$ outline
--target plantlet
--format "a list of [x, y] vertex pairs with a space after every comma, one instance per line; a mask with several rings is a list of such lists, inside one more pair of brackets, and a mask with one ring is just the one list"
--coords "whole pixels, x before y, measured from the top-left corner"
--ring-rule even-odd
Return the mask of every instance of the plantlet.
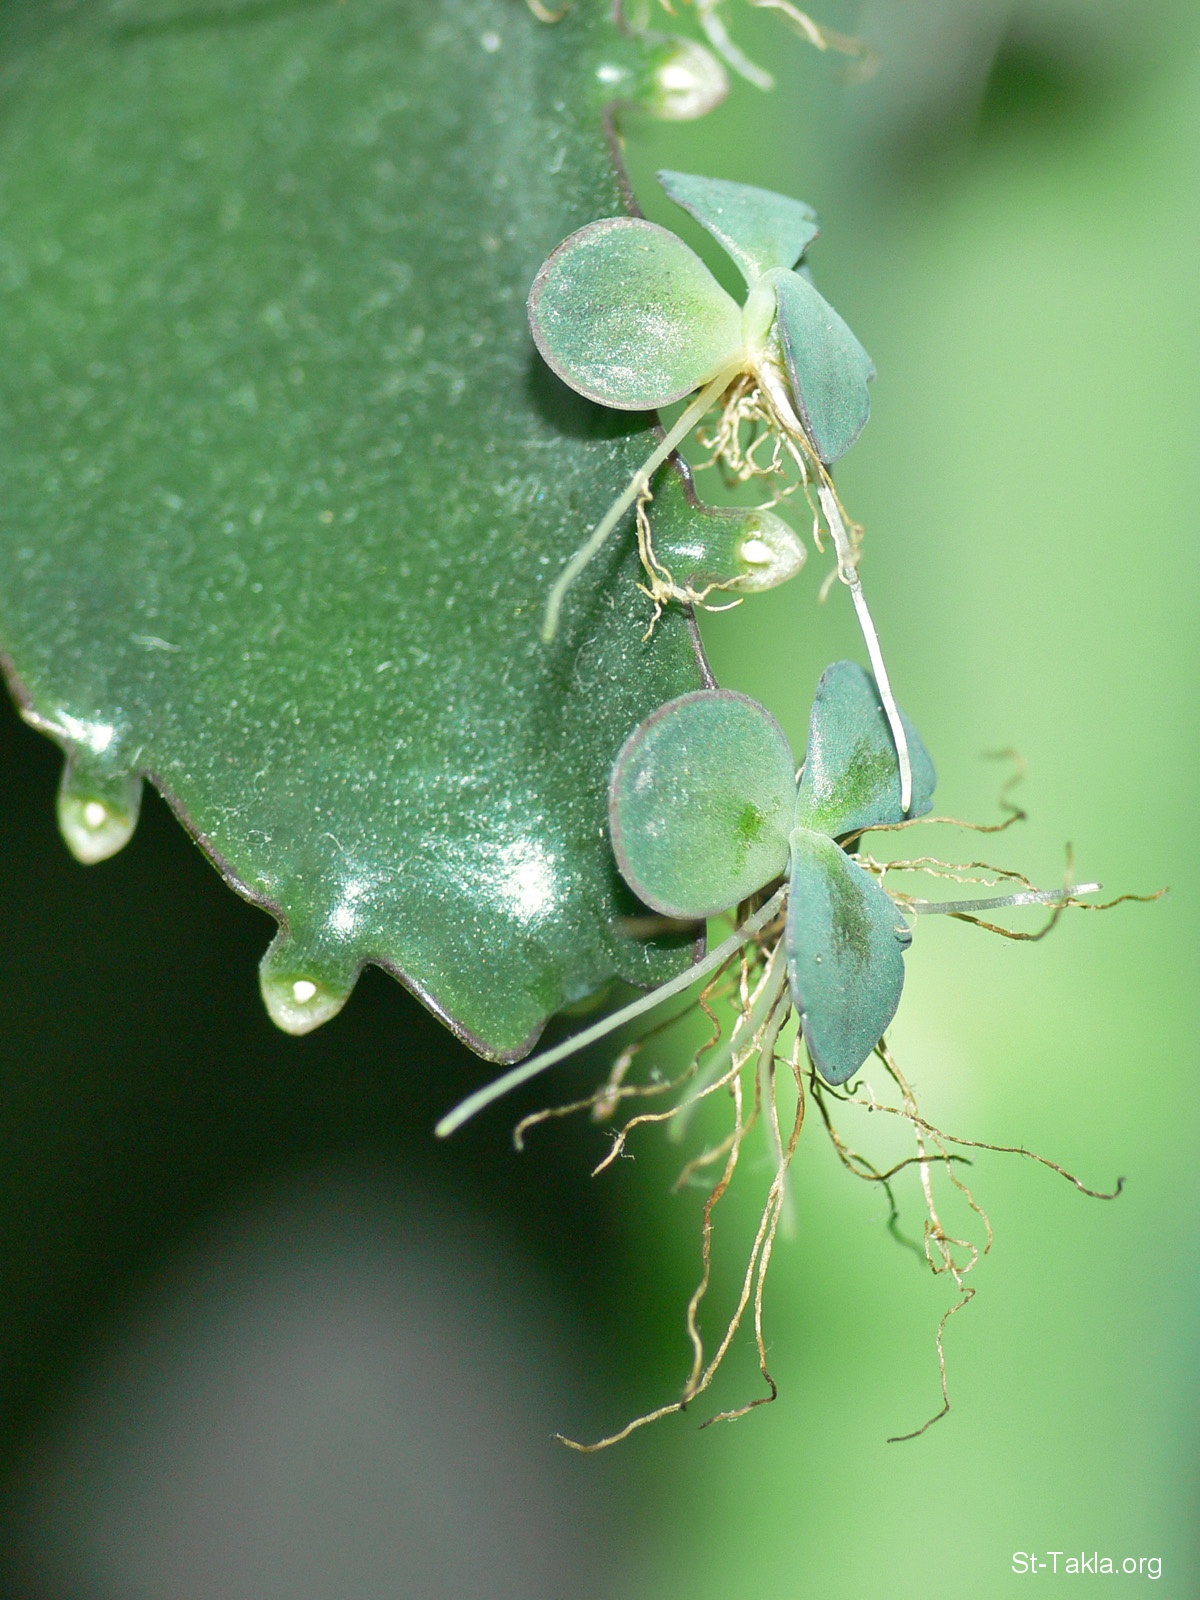
[[[748, 290], [742, 307], [722, 288], [697, 255], [673, 233], [641, 218], [604, 218], [573, 233], [543, 264], [529, 296], [530, 325], [537, 348], [553, 371], [580, 394], [611, 408], [638, 411], [665, 407], [698, 391], [559, 575], [547, 599], [542, 638], [554, 639], [565, 594], [635, 504], [644, 505], [656, 469], [719, 402], [722, 417], [713, 443], [713, 459], [739, 481], [782, 476], [786, 457], [797, 468], [805, 493], [815, 493], [814, 515], [828, 530], [836, 551], [838, 575], [851, 591], [899, 761], [901, 815], [912, 808], [913, 774], [906, 738], [858, 571], [860, 531], [847, 521], [828, 469], [852, 446], [868, 420], [874, 366], [858, 339], [798, 266], [819, 231], [813, 210], [802, 202], [750, 185], [667, 171], [658, 174], [665, 191], [714, 237], [739, 268]], [[653, 546], [643, 538], [643, 558], [654, 582]], [[765, 437], [774, 443], [771, 459], [763, 464], [758, 447]]]
[[[524, 1064], [467, 1098], [437, 1125], [444, 1137], [500, 1095], [704, 979], [697, 1006], [714, 1028], [679, 1076], [632, 1079], [631, 1065], [648, 1037], [682, 1021], [688, 1010], [669, 1017], [619, 1053], [605, 1081], [588, 1096], [526, 1117], [515, 1130], [518, 1147], [533, 1124], [585, 1108], [603, 1122], [629, 1099], [668, 1098], [666, 1109], [638, 1111], [617, 1131], [597, 1173], [612, 1165], [637, 1126], [664, 1123], [679, 1138], [696, 1108], [728, 1099], [733, 1107], [730, 1131], [686, 1161], [676, 1187], [717, 1172], [702, 1215], [702, 1274], [686, 1313], [694, 1360], [681, 1398], [636, 1418], [617, 1433], [583, 1449], [601, 1448], [686, 1405], [710, 1385], [752, 1300], [760, 1367], [769, 1394], [710, 1420], [731, 1420], [775, 1395], [762, 1328], [762, 1295], [777, 1228], [787, 1208], [787, 1176], [809, 1101], [815, 1104], [841, 1161], [854, 1175], [882, 1186], [890, 1205], [889, 1228], [937, 1274], [947, 1274], [960, 1292], [936, 1329], [943, 1407], [918, 1432], [949, 1410], [942, 1336], [948, 1319], [974, 1296], [965, 1277], [992, 1240], [986, 1216], [957, 1172], [961, 1147], [1007, 1149], [946, 1134], [925, 1116], [882, 1035], [895, 1013], [903, 986], [908, 914], [948, 914], [1020, 940], [1043, 938], [1063, 910], [1100, 885], [1039, 890], [1020, 874], [981, 862], [945, 863], [928, 856], [880, 863], [860, 849], [866, 832], [911, 828], [931, 809], [934, 767], [914, 727], [904, 721], [913, 767], [913, 817], [903, 817], [898, 759], [876, 685], [860, 666], [839, 661], [823, 674], [814, 702], [805, 764], [798, 778], [786, 736], [764, 707], [738, 693], [712, 688], [677, 697], [646, 718], [623, 743], [610, 780], [610, 827], [614, 852], [626, 881], [661, 921], [685, 931], [724, 911], [737, 911], [739, 926], [690, 972]], [[737, 1300], [717, 1350], [707, 1358], [697, 1316], [710, 1282], [713, 1209], [729, 1188], [745, 1139], [760, 1121], [765, 1124], [773, 1172]], [[902, 1118], [913, 1131], [916, 1153], [882, 1167], [853, 1149], [834, 1126], [832, 1101]], [[883, 887], [889, 873], [917, 870], [965, 883], [1019, 883], [1017, 892], [938, 903]], [[940, 1168], [987, 1230], [982, 1245], [946, 1232], [935, 1193], [933, 1171]], [[911, 1165], [919, 1171], [926, 1216], [923, 1246], [900, 1234], [892, 1178]], [[976, 917], [982, 909], [1036, 905], [1053, 906], [1050, 921], [1036, 933], [1013, 932]], [[873, 1055], [882, 1065], [898, 1102], [851, 1081]], [[1024, 815], [1010, 804], [1006, 820], [992, 826], [929, 818], [986, 832], [1002, 831]], [[780, 1104], [780, 1062], [796, 1093], [790, 1111]], [[1096, 1194], [1055, 1163], [1035, 1156], [1088, 1194]], [[736, 1013], [727, 1032], [716, 1009], [725, 1001]], [[787, 1044], [783, 1033], [794, 1010], [798, 1026]]]
[[[787, 737], [764, 706], [719, 687], [686, 694], [659, 708], [632, 732], [615, 760], [610, 785], [610, 829], [615, 856], [627, 882], [647, 905], [673, 922], [693, 923], [767, 895], [730, 938], [681, 976], [483, 1087], [440, 1121], [436, 1132], [444, 1137], [511, 1089], [727, 965], [741, 947], [755, 938], [772, 944], [768, 984], [756, 1003], [757, 1033], [767, 1018], [794, 1006], [811, 1060], [828, 1084], [843, 1085], [871, 1054], [897, 1009], [903, 984], [903, 953], [912, 937], [900, 913], [969, 915], [985, 907], [1076, 904], [1075, 895], [1098, 891], [1097, 884], [1042, 891], [1028, 884], [1015, 894], [964, 902], [934, 902], [886, 892], [881, 883], [896, 864], [861, 863], [851, 854], [867, 831], [907, 826], [929, 811], [936, 779], [933, 764], [913, 725], [904, 717], [905, 736], [913, 755], [912, 817], [905, 818], [900, 792], [900, 765], [877, 686], [861, 666], [844, 660], [823, 673], [812, 709], [807, 757], [798, 779]], [[928, 858], [907, 867], [942, 868]]]
[[[898, 1006], [903, 982], [903, 952], [912, 937], [895, 903], [837, 842], [869, 827], [902, 821], [896, 754], [874, 685], [858, 665], [841, 661], [824, 674], [814, 703], [807, 759], [799, 786], [795, 782], [795, 762], [783, 731], [763, 707], [731, 691], [707, 690], [678, 698], [639, 726], [616, 759], [610, 793], [611, 833], [621, 873], [642, 900], [666, 916], [699, 919], [733, 907], [782, 875], [787, 877], [786, 964], [779, 963], [776, 993], [764, 999], [773, 1008], [787, 983], [813, 1063], [831, 1085], [844, 1083], [871, 1053]], [[914, 770], [913, 813], [929, 811], [935, 780], [933, 765], [911, 724], [906, 729]]]

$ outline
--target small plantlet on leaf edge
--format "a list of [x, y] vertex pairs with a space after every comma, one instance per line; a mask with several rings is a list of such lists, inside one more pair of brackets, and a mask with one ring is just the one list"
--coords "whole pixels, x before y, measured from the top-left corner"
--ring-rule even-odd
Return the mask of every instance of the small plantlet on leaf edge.
[[[790, 990], [809, 1052], [828, 1084], [844, 1084], [869, 1056], [897, 1010], [903, 983], [903, 952], [912, 939], [896, 904], [916, 914], [951, 914], [958, 905], [891, 896], [879, 885], [885, 869], [861, 867], [849, 852], [868, 831], [904, 825], [929, 811], [937, 775], [912, 723], [903, 720], [914, 757], [914, 818], [906, 819], [900, 805], [899, 764], [876, 685], [861, 667], [845, 660], [826, 669], [814, 700], [807, 757], [799, 776], [784, 732], [762, 705], [736, 692], [715, 688], [687, 694], [659, 708], [633, 731], [617, 756], [610, 783], [610, 830], [617, 862], [629, 885], [649, 907], [669, 918], [696, 922], [767, 895], [733, 935], [686, 973], [480, 1089], [438, 1123], [437, 1133], [446, 1137], [491, 1101], [710, 974], [785, 913], [786, 961], [775, 970], [772, 1005]], [[995, 903], [1067, 905], [1099, 884], [1044, 891], [1030, 887]]]
[[[549, 367], [574, 390], [616, 410], [658, 410], [699, 391], [559, 575], [549, 592], [542, 631], [547, 643], [555, 637], [566, 592], [636, 503], [641, 510], [658, 468], [716, 405], [722, 406], [712, 459], [741, 481], [783, 477], [785, 459], [796, 467], [805, 493], [814, 496], [814, 528], [827, 527], [836, 551], [838, 576], [850, 589], [898, 756], [902, 816], [911, 810], [913, 778], [906, 737], [858, 570], [860, 531], [846, 518], [828, 470], [855, 442], [869, 418], [873, 362], [848, 326], [817, 291], [803, 267], [804, 255], [819, 232], [813, 209], [802, 202], [754, 186], [664, 170], [658, 177], [666, 192], [714, 237], [739, 268], [748, 290], [741, 306], [722, 288], [697, 255], [676, 234], [638, 217], [607, 218], [587, 225], [564, 241], [541, 268], [529, 296], [529, 319], [536, 346]], [[775, 453], [765, 466], [754, 453], [756, 429], [777, 443]], [[639, 516], [643, 558], [658, 603], [654, 555]]]

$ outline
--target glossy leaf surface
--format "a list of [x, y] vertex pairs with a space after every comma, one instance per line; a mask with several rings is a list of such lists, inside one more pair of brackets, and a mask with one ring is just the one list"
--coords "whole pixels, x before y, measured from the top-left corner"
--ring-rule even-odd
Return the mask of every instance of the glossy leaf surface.
[[803, 274], [781, 271], [771, 274], [776, 293], [778, 326], [793, 392], [802, 423], [825, 464], [834, 463], [856, 442], [870, 415], [869, 381], [875, 377], [874, 363], [846, 323]]
[[696, 254], [674, 234], [643, 219], [613, 218], [593, 222], [564, 241], [540, 270], [529, 299], [530, 326], [539, 351], [556, 375], [585, 397], [615, 409], [642, 410], [670, 404], [695, 390], [735, 359], [743, 341], [741, 311]]
[[786, 937], [790, 986], [812, 1062], [830, 1084], [844, 1084], [868, 1058], [898, 1008], [904, 979], [903, 952], [912, 938], [898, 910], [882, 888], [828, 836], [800, 826], [790, 835], [791, 863]]
[[[845, 660], [828, 667], [820, 680], [811, 715], [808, 746], [796, 806], [796, 825], [837, 837], [874, 825], [898, 823], [903, 819], [899, 769], [892, 735], [872, 678], [859, 664]], [[913, 776], [913, 797], [909, 816], [923, 815], [931, 808], [936, 775], [931, 758], [911, 722], [901, 713], [908, 740]]]
[[[622, 206], [604, 134], [600, 82], [637, 83], [641, 46], [617, 34], [608, 4], [582, 2], [549, 27], [516, 0], [357, 0], [345, 5], [194, 7], [168, 0], [98, 0], [79, 9], [9, 8], [0, 42], [0, 446], [0, 640], [27, 715], [73, 753], [62, 810], [102, 853], [133, 826], [139, 773], [153, 778], [234, 888], [276, 915], [282, 931], [264, 967], [264, 989], [278, 1019], [297, 1030], [336, 1011], [366, 960], [396, 972], [478, 1049], [500, 1059], [522, 1055], [549, 1014], [618, 975], [650, 984], [687, 965], [690, 942], [629, 940], [617, 920], [634, 906], [609, 854], [604, 805], [613, 757], [631, 725], [702, 679], [683, 617], [664, 616], [649, 643], [632, 537], [617, 540], [587, 575], [552, 650], [537, 640], [548, 580], [647, 452], [647, 429], [581, 403], [549, 376], [530, 344], [524, 301], [540, 262], [567, 233]], [[658, 514], [682, 539], [705, 514], [680, 501]]]
[[670, 917], [702, 918], [732, 907], [785, 870], [795, 790], [794, 761], [785, 734], [761, 705], [730, 690], [705, 690], [673, 700], [644, 721], [625, 742], [614, 767], [610, 795], [610, 824], [614, 851], [627, 882], [648, 905]]
[[774, 268], [793, 268], [820, 231], [814, 210], [805, 203], [752, 185], [665, 170], [658, 173], [658, 179], [668, 196], [690, 213], [720, 244], [741, 270], [748, 284]]

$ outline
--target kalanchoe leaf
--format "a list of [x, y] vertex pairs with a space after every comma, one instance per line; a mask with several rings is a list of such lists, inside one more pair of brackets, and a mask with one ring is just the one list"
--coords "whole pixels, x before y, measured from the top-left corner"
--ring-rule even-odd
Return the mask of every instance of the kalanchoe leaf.
[[791, 271], [775, 271], [771, 276], [777, 298], [777, 322], [794, 398], [803, 425], [823, 462], [828, 466], [845, 454], [858, 438], [870, 415], [870, 395], [866, 384], [877, 375], [871, 359], [849, 327], [806, 277]]
[[[398, 974], [470, 1044], [495, 1059], [523, 1055], [549, 1014], [618, 977], [650, 985], [687, 967], [695, 941], [685, 936], [632, 937], [622, 920], [637, 904], [617, 872], [604, 830], [611, 758], [628, 730], [656, 706], [704, 682], [684, 615], [674, 610], [647, 641], [635, 550], [612, 550], [585, 578], [554, 650], [536, 633], [550, 576], [579, 527], [600, 514], [657, 442], [650, 429], [573, 400], [532, 359], [523, 301], [538, 265], [561, 238], [622, 205], [603, 114], [621, 62], [635, 75], [615, 91], [634, 99], [645, 42], [617, 30], [611, 6], [580, 4], [546, 27], [518, 0], [255, 5], [135, 3], [8, 7], [0, 45], [5, 110], [0, 129], [0, 656], [27, 717], [70, 753], [59, 812], [71, 849], [94, 862], [130, 836], [143, 773], [167, 797], [227, 880], [281, 924], [261, 973], [270, 1013], [292, 1032], [332, 1015], [365, 962]], [[678, 503], [665, 532], [685, 541], [697, 508]]]
[[790, 835], [791, 870], [786, 937], [790, 986], [813, 1065], [833, 1085], [846, 1082], [870, 1055], [898, 1008], [904, 979], [903, 951], [912, 938], [895, 905], [877, 883], [826, 835], [800, 826]]
[[731, 907], [785, 871], [795, 790], [794, 761], [785, 734], [765, 709], [745, 696], [727, 690], [705, 690], [679, 697], [660, 708], [635, 729], [616, 758], [610, 788], [610, 829], [616, 858], [627, 883], [648, 905], [669, 916], [700, 919]]
[[751, 185], [666, 170], [658, 172], [658, 179], [668, 196], [692, 215], [719, 243], [740, 269], [748, 285], [773, 268], [793, 268], [820, 231], [814, 210], [804, 202]]
[[616, 409], [643, 410], [667, 405], [701, 386], [736, 359], [742, 343], [742, 312], [697, 256], [678, 236], [640, 218], [607, 218], [576, 231], [555, 250], [538, 273], [529, 297], [530, 325], [537, 348], [551, 369], [571, 387], [591, 400]]
[[[856, 663], [843, 661], [831, 665], [821, 677], [811, 715], [809, 741], [796, 806], [796, 825], [838, 838], [864, 827], [897, 823], [903, 819], [896, 748], [872, 677]], [[936, 779], [933, 763], [913, 725], [902, 715], [913, 770], [913, 797], [908, 816], [920, 816], [930, 810]]]

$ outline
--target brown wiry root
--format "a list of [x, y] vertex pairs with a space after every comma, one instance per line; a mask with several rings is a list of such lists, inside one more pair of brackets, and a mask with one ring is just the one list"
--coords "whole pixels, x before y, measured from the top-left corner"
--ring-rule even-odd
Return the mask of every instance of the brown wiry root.
[[670, 571], [656, 555], [647, 508], [653, 497], [649, 485], [644, 485], [640, 492], [636, 504], [636, 524], [639, 552], [647, 582], [637, 586], [654, 603], [654, 612], [643, 638], [644, 643], [651, 638], [667, 604], [673, 600], [691, 608], [698, 607], [715, 612], [733, 609], [741, 605], [744, 597], [739, 597], [721, 604], [710, 603], [709, 596], [715, 592], [729, 590], [737, 580], [710, 583], [698, 590], [689, 583], [678, 584]]
[[[934, 1338], [943, 1404], [919, 1428], [889, 1438], [888, 1442], [903, 1442], [920, 1436], [951, 1410], [944, 1338], [949, 1319], [973, 1300], [976, 1289], [964, 1280], [980, 1258], [990, 1252], [994, 1238], [989, 1218], [954, 1167], [965, 1159], [946, 1147], [951, 1146], [1026, 1156], [1055, 1171], [1086, 1196], [1112, 1201], [1123, 1191], [1124, 1179], [1120, 1177], [1111, 1192], [1091, 1188], [1061, 1165], [1022, 1146], [1005, 1146], [946, 1133], [922, 1115], [913, 1091], [884, 1040], [875, 1053], [901, 1094], [898, 1106], [877, 1100], [872, 1091], [833, 1090], [814, 1079], [814, 1096], [843, 1165], [857, 1177], [881, 1184], [890, 1202], [889, 1228], [903, 1243], [917, 1251], [936, 1276], [950, 1276], [959, 1294], [940, 1319]], [[834, 1127], [824, 1100], [828, 1097], [903, 1119], [912, 1127], [918, 1153], [883, 1171], [848, 1148]], [[918, 1167], [926, 1211], [923, 1249], [898, 1232], [898, 1212], [890, 1180], [899, 1170], [912, 1164]], [[982, 1245], [950, 1234], [943, 1225], [934, 1192], [933, 1173], [940, 1167], [984, 1226], [985, 1239]]]
[[711, 1089], [728, 1087], [734, 1107], [734, 1127], [722, 1144], [725, 1165], [704, 1206], [702, 1225], [702, 1273], [687, 1307], [686, 1328], [693, 1352], [692, 1367], [680, 1398], [635, 1418], [619, 1431], [589, 1445], [558, 1435], [564, 1444], [587, 1454], [620, 1442], [636, 1429], [684, 1409], [711, 1385], [740, 1327], [751, 1298], [754, 1303], [754, 1326], [760, 1369], [769, 1393], [710, 1417], [702, 1426], [743, 1416], [752, 1409], [775, 1399], [778, 1390], [768, 1368], [763, 1323], [763, 1294], [774, 1241], [785, 1198], [787, 1171], [797, 1146], [804, 1119], [805, 1099], [800, 1071], [798, 1041], [792, 1057], [798, 1092], [797, 1109], [787, 1142], [783, 1143], [774, 1091], [775, 1045], [782, 1022], [770, 1022], [757, 1053], [769, 1056], [767, 1108], [780, 1156], [760, 1219], [736, 1304], [714, 1354], [706, 1360], [698, 1313], [711, 1283], [713, 1211], [729, 1188], [745, 1139], [758, 1120], [763, 1106], [761, 1071], [754, 1072], [752, 1106], [747, 1110], [742, 1068], [754, 1051], [746, 1052]]
[[[733, 1420], [774, 1399], [779, 1391], [768, 1366], [763, 1320], [764, 1288], [776, 1238], [788, 1206], [788, 1177], [811, 1096], [840, 1162], [853, 1176], [880, 1186], [889, 1204], [887, 1226], [897, 1241], [916, 1253], [934, 1275], [951, 1279], [957, 1296], [943, 1314], [934, 1333], [942, 1404], [919, 1428], [891, 1437], [890, 1443], [918, 1437], [951, 1410], [944, 1335], [950, 1319], [969, 1304], [976, 1291], [968, 1276], [994, 1242], [990, 1220], [959, 1171], [972, 1163], [966, 1149], [1023, 1155], [1053, 1170], [1088, 1197], [1113, 1200], [1123, 1189], [1122, 1178], [1110, 1192], [1091, 1188], [1057, 1162], [1020, 1146], [1000, 1145], [946, 1133], [922, 1113], [911, 1086], [883, 1039], [874, 1052], [899, 1096], [880, 1100], [865, 1079], [837, 1087], [823, 1083], [807, 1059], [787, 980], [782, 890], [754, 909], [739, 907], [737, 922], [756, 929], [741, 946], [717, 962], [695, 1004], [713, 1027], [680, 1074], [667, 1078], [651, 1067], [643, 1082], [632, 1079], [646, 1043], [676, 1026], [691, 1008], [669, 1017], [620, 1052], [604, 1082], [590, 1095], [524, 1118], [514, 1133], [519, 1148], [531, 1126], [585, 1109], [598, 1121], [608, 1121], [633, 1101], [658, 1098], [659, 1108], [633, 1111], [614, 1133], [608, 1151], [593, 1171], [598, 1176], [624, 1154], [636, 1129], [659, 1123], [680, 1139], [697, 1105], [726, 1101], [732, 1113], [725, 1132], [684, 1161], [674, 1188], [710, 1183], [701, 1214], [701, 1272], [684, 1317], [692, 1361], [679, 1397], [636, 1417], [616, 1432], [589, 1444], [559, 1436], [570, 1448], [588, 1453], [616, 1444], [641, 1427], [685, 1409], [711, 1386], [752, 1304], [759, 1367], [767, 1392], [712, 1416], [705, 1424]], [[765, 1131], [773, 1172], [734, 1305], [712, 1355], [707, 1353], [700, 1314], [711, 1289], [715, 1210], [731, 1187], [747, 1140], [760, 1126]], [[910, 1128], [916, 1151], [883, 1165], [858, 1151], [836, 1128], [831, 1108], [836, 1103], [898, 1118]], [[1019, 904], [1051, 892], [1035, 890], [1023, 873], [984, 861], [948, 863], [929, 855], [882, 863], [860, 850], [858, 860], [881, 881], [896, 871], [921, 871], [966, 884], [1020, 885]], [[912, 1168], [918, 1175], [925, 1218], [919, 1239], [901, 1231], [895, 1180]], [[943, 1222], [938, 1195], [941, 1173], [983, 1228], [980, 1241], [952, 1233]], [[1011, 938], [1043, 938], [1067, 907], [1102, 909], [1070, 894], [1071, 861], [1068, 855], [1068, 882], [1042, 930], [1020, 934], [963, 911], [950, 913]], [[780, 1059], [789, 1065], [797, 1104], [786, 1140], [778, 1100]], [[1025, 815], [1006, 797], [1002, 822], [981, 825], [938, 819], [985, 832], [1000, 832]], [[898, 905], [950, 910], [894, 892]], [[1157, 899], [1159, 895], [1121, 895], [1105, 905]], [[733, 1025], [723, 1026], [719, 1006], [733, 1005]], [[790, 1046], [780, 1043], [791, 1023]]]

